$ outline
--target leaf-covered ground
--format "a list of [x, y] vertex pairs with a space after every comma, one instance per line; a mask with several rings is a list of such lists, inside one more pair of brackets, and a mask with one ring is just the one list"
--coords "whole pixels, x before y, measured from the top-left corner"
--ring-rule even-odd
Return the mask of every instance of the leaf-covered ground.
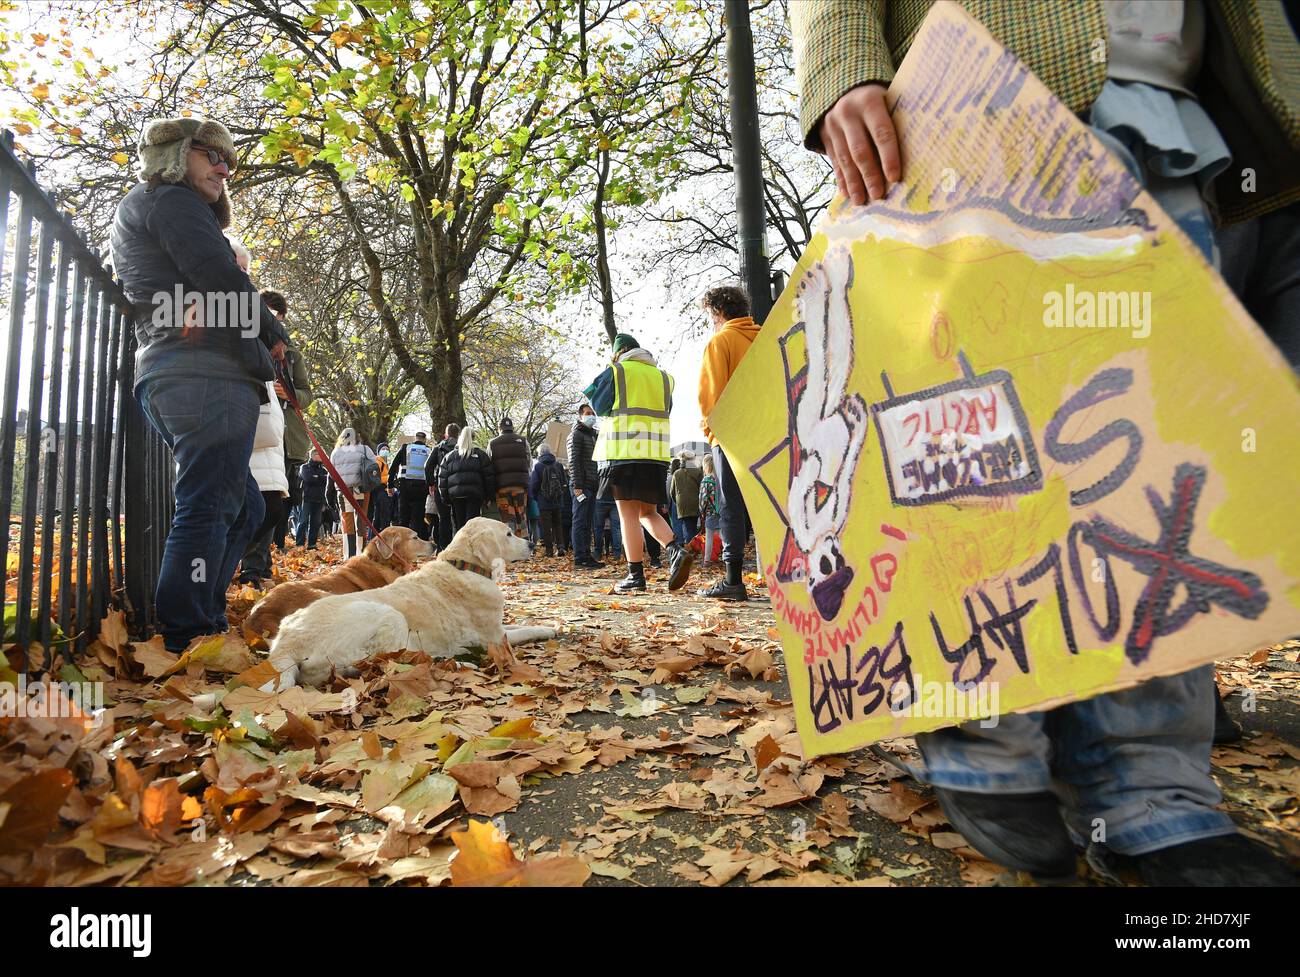
[[[702, 569], [678, 596], [665, 593], [663, 571], [649, 570], [650, 592], [630, 597], [610, 593], [621, 569], [576, 573], [561, 559], [516, 564], [505, 584], [509, 614], [520, 623], [554, 623], [563, 635], [549, 644], [487, 650], [480, 663], [436, 661], [407, 652], [367, 663], [361, 677], [324, 689], [261, 693], [270, 666], [235, 633], [197, 643], [182, 657], [164, 652], [159, 641], [130, 643], [119, 614], [110, 614], [91, 650], [64, 678], [104, 682], [108, 711], [94, 727], [81, 718], [0, 720], [0, 881], [56, 885], [726, 885], [943, 885], [1028, 884], [981, 859], [946, 822], [931, 793], [871, 750], [803, 762], [769, 604], [759, 577], [747, 576], [755, 601], [725, 606], [693, 596], [711, 573]], [[1244, 741], [1213, 755], [1227, 810], [1249, 833], [1300, 865], [1300, 645], [1289, 644], [1220, 666], [1219, 681], [1248, 734]], [[319, 554], [293, 550], [279, 561], [285, 579], [307, 575], [339, 557], [335, 541]], [[258, 594], [246, 588], [231, 591], [232, 624], [238, 625]], [[902, 760], [915, 757], [911, 741], [898, 739], [883, 748]], [[219, 709], [205, 712], [190, 700], [211, 692], [222, 695]], [[1106, 884], [1082, 860], [1080, 884]]]

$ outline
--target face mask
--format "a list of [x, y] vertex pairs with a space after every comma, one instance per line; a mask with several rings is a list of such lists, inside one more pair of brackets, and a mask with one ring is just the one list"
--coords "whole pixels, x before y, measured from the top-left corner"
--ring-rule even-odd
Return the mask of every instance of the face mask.
[[597, 419], [595, 415], [584, 415], [580, 420], [581, 423], [589, 427], [595, 427]]
[[383, 459], [388, 460], [389, 456], [389, 449], [384, 449], [379, 452], [380, 457], [385, 458]]

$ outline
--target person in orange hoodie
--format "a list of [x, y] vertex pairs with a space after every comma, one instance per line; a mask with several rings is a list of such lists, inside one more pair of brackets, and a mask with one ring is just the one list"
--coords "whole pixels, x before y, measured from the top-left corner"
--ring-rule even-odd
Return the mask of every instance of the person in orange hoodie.
[[711, 289], [702, 297], [701, 306], [711, 318], [715, 332], [704, 352], [699, 381], [699, 404], [702, 418], [701, 427], [711, 446], [717, 479], [717, 500], [721, 525], [725, 578], [700, 592], [700, 596], [732, 601], [747, 601], [748, 595], [742, 579], [742, 567], [748, 520], [744, 501], [729, 463], [706, 420], [760, 329], [751, 318], [749, 297], [743, 288], [736, 286], [719, 286]]

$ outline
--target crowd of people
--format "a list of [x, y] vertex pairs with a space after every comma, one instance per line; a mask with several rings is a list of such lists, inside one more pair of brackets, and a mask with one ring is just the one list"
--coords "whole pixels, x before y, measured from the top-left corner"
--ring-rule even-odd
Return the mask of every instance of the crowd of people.
[[[230, 133], [216, 121], [180, 117], [152, 122], [139, 144], [140, 180], [117, 209], [111, 239], [115, 268], [136, 308], [136, 397], [146, 417], [172, 450], [177, 469], [175, 518], [166, 545], [155, 601], [165, 647], [178, 652], [197, 636], [226, 630], [225, 592], [238, 567], [245, 580], [266, 579], [272, 542], [283, 546], [291, 519], [296, 544], [315, 546], [331, 512], [338, 511], [347, 553], [357, 552], [363, 511], [375, 527], [398, 521], [445, 547], [458, 527], [488, 506], [549, 558], [570, 557], [574, 567], [593, 570], [612, 558], [627, 565], [617, 592], [646, 591], [645, 565], [667, 564], [667, 590], [683, 588], [698, 558], [720, 560], [721, 576], [701, 594], [719, 600], [748, 600], [743, 572], [749, 518], [728, 456], [705, 422], [708, 455], [672, 454], [669, 423], [676, 381], [632, 335], [616, 334], [608, 366], [583, 390], [563, 458], [547, 443], [531, 447], [506, 418], [485, 448], [470, 429], [448, 424], [436, 445], [421, 432], [391, 455], [388, 443], [371, 448], [345, 429], [328, 457], [309, 447], [296, 410], [311, 399], [305, 371], [284, 327], [284, 297], [258, 294], [223, 232], [231, 220], [225, 182], [237, 160]], [[1300, 97], [1292, 72], [1296, 39], [1284, 18], [1248, 4], [1044, 4], [973, 4], [984, 24], [1044, 81], [1172, 216], [1293, 363], [1298, 361]], [[1213, 667], [1207, 666], [1043, 712], [1002, 716], [995, 726], [969, 722], [918, 735], [919, 776], [935, 786], [947, 819], [975, 849], [1001, 864], [1047, 878], [1073, 875], [1079, 847], [1097, 867], [1127, 858], [1149, 884], [1285, 884], [1295, 881], [1269, 853], [1237, 832], [1208, 769], [1215, 732]], [[808, 0], [791, 6], [805, 146], [830, 157], [839, 190], [852, 206], [880, 200], [903, 175], [903, 162], [885, 91], [929, 7], [924, 3], [823, 2]], [[742, 288], [710, 289], [702, 304], [714, 327], [697, 379], [700, 413], [706, 420], [759, 331]], [[251, 321], [212, 323], [158, 315], [157, 297], [178, 288], [253, 299]], [[1108, 38], [1108, 58], [1092, 57], [1098, 38]], [[1249, 190], [1229, 162], [1252, 173]]]

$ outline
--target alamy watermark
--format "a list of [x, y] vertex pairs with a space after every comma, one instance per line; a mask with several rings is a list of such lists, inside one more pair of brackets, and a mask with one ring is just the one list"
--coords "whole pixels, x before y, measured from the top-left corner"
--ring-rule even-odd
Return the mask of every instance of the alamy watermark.
[[105, 719], [103, 682], [66, 682], [58, 680], [38, 680], [29, 682], [26, 674], [19, 674], [17, 683], [0, 681], [0, 718], [83, 719], [88, 728], [97, 728]]
[[160, 329], [171, 328], [181, 322], [185, 328], [226, 328], [237, 329], [243, 338], [253, 338], [259, 335], [261, 324], [261, 297], [256, 291], [204, 292], [187, 291], [179, 282], [173, 290], [156, 292], [152, 298], [153, 309], [152, 324]]
[[1063, 291], [1051, 290], [1044, 293], [1043, 325], [1049, 328], [1116, 328], [1131, 329], [1133, 339], [1144, 339], [1151, 333], [1151, 291], [1101, 291], [1086, 289], [1076, 289], [1073, 283], [1067, 283]]
[[995, 681], [975, 682], [926, 682], [918, 672], [910, 684], [904, 680], [897, 681], [891, 688], [889, 699], [890, 713], [901, 718], [979, 719], [981, 728], [992, 728], [998, 725], [1000, 709], [999, 683]]
[[151, 952], [151, 933], [152, 915], [147, 913], [82, 913], [76, 905], [67, 913], [54, 914], [50, 919], [51, 932], [49, 938], [50, 947], [58, 949], [102, 949], [106, 948], [129, 949], [136, 958], [149, 957]]

